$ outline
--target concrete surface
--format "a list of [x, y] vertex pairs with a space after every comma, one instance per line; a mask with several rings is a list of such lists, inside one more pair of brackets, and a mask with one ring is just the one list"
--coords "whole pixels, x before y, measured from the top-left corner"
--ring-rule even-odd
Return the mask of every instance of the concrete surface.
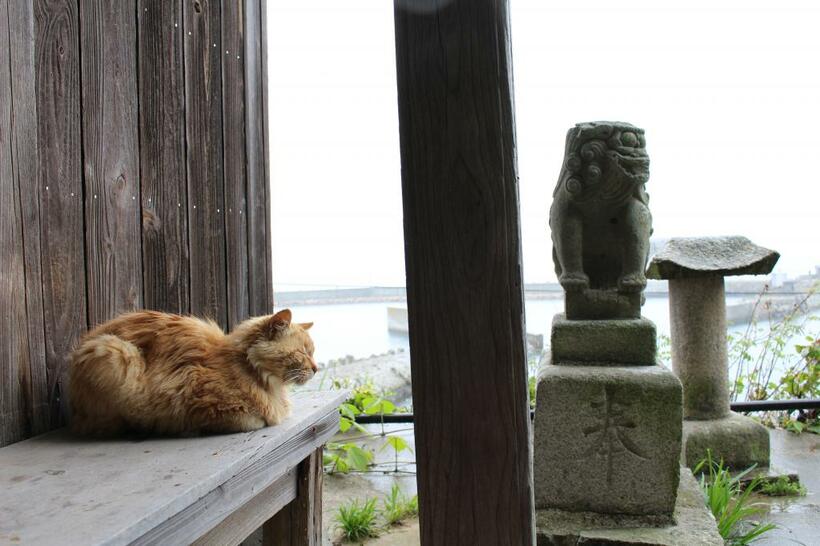
[[815, 546], [820, 545], [820, 436], [809, 433], [798, 435], [782, 430], [770, 430], [771, 454], [771, 466], [781, 473], [795, 472], [799, 475], [800, 481], [807, 489], [807, 495], [802, 497], [768, 497], [756, 494], [756, 498], [764, 512], [760, 519], [777, 524], [778, 529], [764, 535], [760, 541], [754, 542], [755, 546], [781, 546], [796, 545]]

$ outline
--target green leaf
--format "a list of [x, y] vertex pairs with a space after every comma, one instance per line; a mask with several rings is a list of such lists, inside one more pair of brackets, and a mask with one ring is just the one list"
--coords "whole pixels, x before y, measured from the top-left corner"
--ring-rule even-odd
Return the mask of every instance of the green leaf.
[[376, 399], [367, 399], [364, 403], [365, 409], [365, 413], [369, 415], [393, 413], [396, 408], [394, 404], [388, 400], [381, 398]]
[[409, 445], [404, 439], [399, 436], [388, 436], [386, 441], [379, 450], [383, 450], [388, 447], [392, 447], [396, 453], [400, 453], [406, 450], [413, 452], [412, 448]]
[[354, 421], [356, 416], [359, 412], [357, 408], [353, 405], [349, 403], [343, 403], [339, 408], [342, 415]]
[[347, 459], [351, 466], [357, 470], [362, 471], [367, 470], [367, 469], [372, 458], [372, 454], [353, 444], [346, 444]]
[[340, 420], [339, 430], [342, 432], [347, 432], [355, 422], [350, 419], [346, 417], [341, 417]]

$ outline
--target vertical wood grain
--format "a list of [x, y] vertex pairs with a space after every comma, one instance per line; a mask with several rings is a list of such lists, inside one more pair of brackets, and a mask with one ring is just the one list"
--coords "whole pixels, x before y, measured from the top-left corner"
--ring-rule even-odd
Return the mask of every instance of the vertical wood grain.
[[260, 93], [262, 105], [262, 140], [261, 149], [263, 160], [262, 164], [264, 169], [263, 184], [265, 191], [264, 211], [265, 281], [265, 313], [273, 312], [274, 298], [272, 283], [273, 270], [271, 226], [272, 222], [270, 171], [270, 134], [268, 108], [268, 60], [267, 49], [268, 45], [267, 8], [268, 0], [260, 0], [260, 13], [261, 41], [259, 54], [261, 63], [261, 86]]
[[244, 53], [244, 0], [222, 0], [222, 37], [223, 49], [229, 52], [222, 55], [223, 134], [225, 181], [225, 226], [227, 261], [227, 315], [229, 328], [249, 317], [248, 266], [248, 243], [246, 193], [246, 166]]
[[30, 389], [28, 342], [25, 300], [19, 296], [25, 293], [25, 283], [23, 235], [19, 188], [17, 184], [13, 154], [14, 109], [12, 90], [11, 61], [9, 48], [10, 36], [7, 0], [0, 0], [0, 254], [4, 262], [0, 275], [0, 372], [0, 446], [22, 439], [28, 429], [27, 400]]
[[297, 476], [297, 495], [295, 499], [283, 508], [264, 524], [262, 546], [322, 546], [322, 499], [323, 477], [323, 448], [319, 448], [298, 465]]
[[83, 125], [83, 154], [84, 168], [86, 259], [89, 322], [91, 326], [107, 321], [123, 312], [142, 307], [142, 264], [139, 165], [136, 40], [136, 1], [80, 0]]
[[8, 52], [10, 61], [12, 123], [11, 140], [11, 158], [13, 166], [13, 184], [19, 198], [18, 204], [22, 221], [21, 241], [25, 263], [25, 289], [14, 296], [24, 299], [26, 307], [27, 354], [28, 370], [22, 367], [21, 384], [24, 395], [21, 411], [25, 413], [27, 422], [26, 435], [38, 434], [49, 429], [49, 406], [43, 316], [43, 304], [40, 245], [40, 204], [42, 197], [38, 181], [39, 146], [37, 140], [37, 109], [35, 87], [35, 53], [34, 8], [32, 2], [7, 2], [9, 30]]
[[87, 325], [84, 247], [80, 86], [80, 62], [78, 10], [76, 0], [35, 0], [36, 39], [35, 78], [40, 158], [38, 185], [42, 199], [40, 207], [43, 296], [47, 373], [50, 405], [52, 413], [52, 426], [57, 425], [65, 408], [65, 400], [61, 398], [62, 377], [65, 372], [68, 354]]
[[271, 276], [270, 211], [268, 161], [266, 138], [266, 84], [264, 24], [263, 4], [258, 0], [247, 0], [245, 4], [246, 11], [245, 64], [245, 86], [247, 164], [249, 281], [250, 313], [255, 316], [272, 312], [273, 302]]
[[522, 281], [512, 103], [508, 5], [507, 0], [454, 0], [450, 2], [395, 2], [395, 23], [408, 303], [422, 544], [475, 545], [534, 545], [531, 462], [527, 402], [527, 369], [524, 335]]
[[191, 312], [197, 315], [210, 317], [223, 327], [227, 327], [226, 263], [225, 242], [222, 113], [222, 92], [221, 59], [226, 50], [221, 44], [221, 0], [183, 0], [186, 121], [186, 142], [190, 263]]
[[185, 98], [182, 5], [181, 0], [139, 0], [137, 9], [138, 27], [140, 176], [142, 207], [142, 236], [144, 303], [147, 308], [176, 313], [190, 313], [188, 227], [188, 208], [185, 145]]

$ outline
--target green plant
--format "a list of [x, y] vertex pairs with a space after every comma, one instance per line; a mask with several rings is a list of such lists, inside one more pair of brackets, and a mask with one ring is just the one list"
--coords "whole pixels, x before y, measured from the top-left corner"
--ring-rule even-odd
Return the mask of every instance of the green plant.
[[398, 456], [400, 452], [406, 451], [413, 452], [412, 448], [409, 445], [403, 438], [399, 436], [392, 435], [387, 437], [387, 441], [382, 445], [381, 450], [391, 447], [394, 451], [394, 472], [398, 472]]
[[528, 379], [528, 392], [529, 404], [531, 409], [535, 408], [536, 402], [536, 392], [537, 378], [534, 376], [530, 376]]
[[408, 518], [418, 515], [418, 498], [416, 494], [409, 498], [402, 493], [398, 484], [394, 484], [389, 495], [385, 496], [383, 503], [383, 508], [382, 513], [387, 525], [394, 525]]
[[330, 442], [326, 444], [323, 454], [323, 463], [328, 474], [333, 474], [337, 472], [345, 473], [351, 470], [366, 471], [373, 459], [373, 453], [351, 442], [342, 444]]
[[335, 516], [336, 528], [341, 531], [343, 537], [349, 541], [358, 541], [370, 537], [374, 537], [378, 535], [376, 523], [376, 499], [372, 498], [361, 503], [357, 500], [352, 500], [348, 504], [340, 506]]
[[756, 540], [765, 533], [775, 528], [773, 524], [756, 522], [749, 519], [761, 513], [762, 511], [754, 506], [751, 495], [760, 485], [760, 478], [755, 478], [744, 488], [740, 480], [751, 471], [753, 467], [732, 477], [721, 460], [717, 463], [712, 459], [711, 452], [707, 450], [707, 457], [698, 463], [694, 470], [696, 474], [701, 473], [700, 486], [704, 494], [706, 504], [716, 519], [719, 533], [729, 546], [743, 546]]
[[786, 476], [780, 476], [776, 480], [761, 483], [759, 487], [759, 493], [770, 496], [805, 496], [807, 491], [805, 487], [797, 481], [792, 481]]

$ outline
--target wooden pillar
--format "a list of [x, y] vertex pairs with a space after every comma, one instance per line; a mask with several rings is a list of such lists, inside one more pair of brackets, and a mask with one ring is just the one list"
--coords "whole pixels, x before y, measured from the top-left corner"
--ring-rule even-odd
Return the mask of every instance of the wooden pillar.
[[422, 545], [518, 545], [534, 543], [530, 436], [514, 130], [508, 2], [504, 0], [395, 0], [395, 18], [406, 266]]
[[297, 488], [297, 497], [264, 524], [263, 529], [263, 546], [322, 546], [322, 508], [323, 448], [319, 448], [298, 465]]

